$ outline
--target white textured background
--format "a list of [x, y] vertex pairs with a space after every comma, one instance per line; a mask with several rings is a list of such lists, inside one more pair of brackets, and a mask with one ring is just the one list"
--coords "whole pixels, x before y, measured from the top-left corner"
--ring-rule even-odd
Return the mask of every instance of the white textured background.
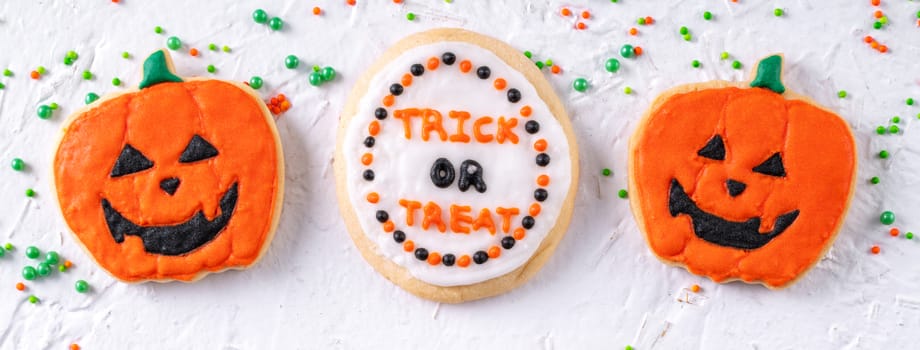
[[[407, 0], [401, 6], [385, 0], [360, 0], [354, 8], [341, 1], [177, 1], [0, 1], [0, 69], [10, 67], [16, 75], [0, 79], [0, 187], [0, 244], [11, 241], [18, 249], [0, 260], [0, 349], [62, 349], [74, 341], [87, 349], [143, 348], [248, 349], [277, 348], [520, 348], [533, 349], [622, 348], [629, 343], [638, 349], [916, 349], [920, 317], [920, 239], [891, 238], [877, 220], [881, 210], [894, 210], [900, 230], [920, 230], [920, 138], [913, 129], [920, 108], [903, 103], [911, 95], [920, 102], [920, 28], [916, 24], [920, 2], [883, 0], [882, 8], [892, 23], [882, 31], [871, 29], [873, 8], [868, 1], [642, 1], [638, 0], [570, 2], [538, 1]], [[563, 66], [563, 75], [546, 74], [564, 101], [573, 120], [582, 156], [582, 174], [573, 224], [554, 257], [531, 282], [503, 296], [460, 305], [443, 305], [415, 298], [376, 274], [361, 258], [347, 236], [336, 208], [331, 164], [337, 115], [353, 82], [387, 45], [410, 33], [440, 26], [458, 26], [491, 35]], [[212, 275], [196, 283], [125, 285], [99, 270], [68, 233], [50, 189], [50, 162], [62, 120], [81, 105], [86, 92], [117, 92], [109, 80], [117, 76], [128, 86], [137, 85], [140, 60], [175, 34], [184, 41], [183, 53], [174, 54], [180, 75], [207, 75], [205, 66], [215, 64], [220, 78], [242, 80], [258, 74], [266, 80], [263, 96], [283, 92], [295, 106], [278, 121], [287, 163], [285, 208], [277, 235], [265, 258], [250, 270]], [[757, 58], [776, 52], [786, 53], [786, 85], [839, 112], [852, 125], [858, 141], [860, 164], [857, 192], [844, 227], [827, 257], [795, 286], [781, 292], [738, 283], [719, 285], [658, 262], [647, 248], [625, 201], [615, 196], [625, 186], [627, 138], [655, 94], [676, 84], [717, 79], [742, 80]], [[77, 265], [71, 271], [30, 283], [27, 294], [16, 290], [27, 245], [56, 250]], [[602, 64], [625, 43], [640, 44], [647, 53], [638, 59], [623, 59], [620, 73], [608, 74]], [[308, 84], [306, 68], [314, 64], [335, 66], [340, 77], [318, 89]], [[256, 7], [285, 19], [284, 31], [274, 32], [250, 19]], [[573, 30], [574, 20], [557, 15], [563, 5], [593, 13], [585, 31]], [[895, 114], [903, 117], [903, 136], [876, 136], [873, 131]], [[62, 106], [48, 122], [36, 118], [36, 106], [54, 101]], [[861, 41], [869, 33], [891, 49], [882, 56]], [[587, 77], [593, 87], [579, 94], [569, 86], [576, 77]], [[679, 301], [692, 283], [704, 288], [691, 304]], [[74, 280], [88, 279], [94, 290], [84, 296], [73, 291]], [[717, 57], [726, 50], [746, 66], [738, 71]], [[286, 55], [297, 54], [303, 63], [296, 72], [283, 68]], [[21, 174], [9, 168], [12, 157], [24, 158], [30, 168]], [[72, 67], [62, 65], [64, 54], [73, 48], [81, 55]], [[40, 64], [50, 72], [37, 82], [27, 77]], [[681, 24], [690, 28], [694, 41], [685, 43], [677, 32]], [[207, 51], [211, 42], [234, 48], [230, 54]], [[636, 17], [654, 16], [654, 26], [636, 26]], [[874, 155], [885, 147], [893, 156], [883, 162]], [[85, 68], [97, 75], [92, 82], [79, 77]], [[25, 301], [31, 292], [43, 300], [36, 306]], [[31, 186], [39, 195], [29, 200], [22, 192]], [[883, 250], [877, 257], [867, 253], [875, 243]], [[605, 166], [615, 171], [609, 179], [599, 175]], [[312, 16], [312, 6], [322, 6], [324, 16]], [[785, 8], [786, 17], [773, 17], [775, 7]], [[710, 23], [701, 18], [707, 9], [716, 16]], [[199, 48], [200, 57], [188, 56], [188, 47]], [[638, 37], [625, 34], [634, 25], [641, 31]], [[868, 185], [870, 176], [880, 176], [882, 184]], [[702, 61], [702, 69], [690, 68], [692, 58]], [[415, 22], [405, 21], [408, 11], [419, 15]], [[840, 89], [850, 92], [846, 100], [835, 97]], [[636, 91], [632, 96], [621, 93], [627, 84]], [[157, 24], [165, 29], [164, 36], [152, 32]], [[121, 59], [122, 51], [132, 52], [134, 59]]]

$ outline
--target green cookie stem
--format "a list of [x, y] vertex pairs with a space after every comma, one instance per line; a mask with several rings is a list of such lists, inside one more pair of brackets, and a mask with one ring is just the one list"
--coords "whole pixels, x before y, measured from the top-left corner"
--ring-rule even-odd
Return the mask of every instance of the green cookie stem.
[[758, 64], [755, 78], [751, 81], [750, 86], [753, 87], [759, 87], [768, 89], [779, 94], [783, 94], [785, 92], [785, 88], [781, 80], [782, 66], [782, 56], [778, 55], [772, 55], [761, 60]]
[[168, 61], [167, 53], [163, 50], [160, 50], [153, 53], [144, 61], [143, 68], [143, 78], [139, 85], [139, 89], [143, 89], [164, 82], [183, 82], [183, 80], [172, 71]]

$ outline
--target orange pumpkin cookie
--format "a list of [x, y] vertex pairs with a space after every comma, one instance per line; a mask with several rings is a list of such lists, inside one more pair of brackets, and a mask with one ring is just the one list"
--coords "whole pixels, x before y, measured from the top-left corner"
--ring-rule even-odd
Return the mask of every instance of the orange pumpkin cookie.
[[855, 142], [847, 123], [837, 115], [810, 100], [787, 91], [781, 82], [782, 56], [774, 55], [760, 61], [753, 80], [745, 85], [719, 81], [677, 87], [658, 97], [631, 139], [629, 168], [632, 209], [651, 249], [663, 261], [685, 267], [692, 273], [708, 277], [717, 282], [737, 280], [778, 288], [788, 286], [811, 268], [831, 245], [844, 219], [854, 188], [857, 163]]
[[180, 280], [192, 281], [210, 273], [232, 268], [245, 268], [259, 259], [271, 241], [281, 210], [284, 172], [282, 149], [274, 123], [265, 105], [251, 89], [241, 84], [213, 79], [181, 78], [175, 74], [167, 51], [156, 51], [145, 60], [139, 89], [108, 96], [73, 114], [67, 122], [53, 163], [56, 193], [64, 218], [78, 240], [101, 266], [116, 278], [127, 282]]

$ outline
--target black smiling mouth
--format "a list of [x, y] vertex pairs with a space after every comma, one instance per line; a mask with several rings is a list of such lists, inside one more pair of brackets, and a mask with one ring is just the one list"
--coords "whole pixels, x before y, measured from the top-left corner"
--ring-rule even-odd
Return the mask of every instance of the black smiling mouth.
[[736, 222], [723, 219], [700, 209], [686, 193], [681, 185], [676, 179], [672, 179], [669, 194], [669, 210], [673, 217], [683, 214], [690, 216], [695, 234], [699, 238], [711, 243], [722, 246], [748, 250], [756, 249], [765, 245], [781, 234], [795, 221], [799, 214], [799, 210], [794, 210], [776, 218], [772, 232], [761, 233], [759, 230], [761, 219], [755, 217], [743, 222]]
[[106, 222], [115, 242], [122, 243], [126, 235], [137, 236], [141, 238], [145, 250], [149, 253], [173, 256], [186, 254], [198, 248], [215, 238], [227, 225], [233, 213], [238, 197], [238, 183], [233, 183], [221, 198], [220, 203], [221, 214], [209, 221], [202, 211], [198, 211], [191, 219], [175, 225], [153, 226], [140, 226], [127, 219], [113, 207], [107, 199], [103, 198], [101, 203]]

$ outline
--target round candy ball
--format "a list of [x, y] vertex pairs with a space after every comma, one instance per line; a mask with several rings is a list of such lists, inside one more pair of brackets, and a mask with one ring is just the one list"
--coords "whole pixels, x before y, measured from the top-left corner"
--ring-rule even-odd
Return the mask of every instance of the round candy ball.
[[893, 212], [889, 211], [884, 211], [880, 216], [880, 222], [885, 225], [890, 225], [894, 223], [895, 221], [895, 215]]
[[618, 71], [620, 67], [620, 63], [617, 59], [613, 58], [611, 58], [606, 61], [605, 65], [605, 69], [609, 72], [614, 73]]

